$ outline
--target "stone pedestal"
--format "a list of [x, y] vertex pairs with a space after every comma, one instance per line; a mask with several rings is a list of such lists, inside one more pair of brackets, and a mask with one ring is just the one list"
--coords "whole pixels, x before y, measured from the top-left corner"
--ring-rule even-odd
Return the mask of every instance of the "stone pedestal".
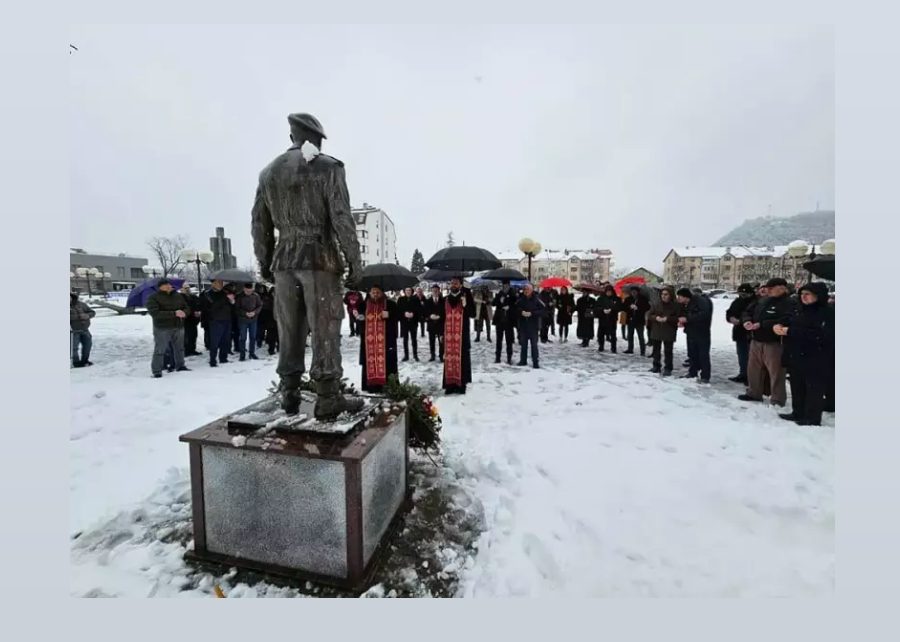
[[280, 411], [274, 398], [266, 399], [179, 437], [190, 446], [194, 550], [185, 555], [188, 559], [325, 583], [353, 590], [364, 589], [393, 530], [412, 496], [408, 480], [407, 409], [390, 406], [378, 398], [357, 415], [342, 417], [335, 423], [321, 423], [311, 418], [315, 395], [306, 395], [299, 415], [289, 418]]

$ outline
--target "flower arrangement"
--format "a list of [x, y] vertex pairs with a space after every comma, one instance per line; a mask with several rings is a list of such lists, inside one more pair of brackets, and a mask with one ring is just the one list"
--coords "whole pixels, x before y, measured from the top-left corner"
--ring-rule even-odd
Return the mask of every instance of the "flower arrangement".
[[407, 381], [402, 383], [396, 375], [390, 375], [382, 392], [392, 401], [405, 401], [409, 412], [409, 444], [413, 447], [427, 449], [439, 444], [442, 422], [438, 409], [434, 404], [432, 398], [422, 392], [421, 388]]

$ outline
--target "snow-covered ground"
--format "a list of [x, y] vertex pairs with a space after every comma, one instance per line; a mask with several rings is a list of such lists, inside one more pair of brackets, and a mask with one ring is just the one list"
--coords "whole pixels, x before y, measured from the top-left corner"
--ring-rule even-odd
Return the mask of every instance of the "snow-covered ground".
[[[721, 301], [714, 301], [718, 309], [714, 326], [712, 386], [650, 374], [650, 359], [580, 348], [577, 342], [541, 346], [542, 370], [493, 364], [493, 343], [473, 344], [474, 381], [465, 397], [436, 398], [444, 420], [442, 469], [422, 485], [447, 488], [455, 513], [470, 512], [473, 543], [469, 548], [431, 541], [429, 551], [440, 564], [399, 569], [408, 594], [425, 594], [423, 575], [433, 573], [450, 579], [458, 596], [793, 596], [834, 594], [834, 416], [828, 414], [822, 428], [802, 428], [779, 419], [776, 408], [736, 400], [742, 388], [725, 380], [735, 373], [736, 361]], [[272, 358], [209, 369], [203, 357], [188, 359], [194, 371], [150, 379], [150, 319], [143, 316], [98, 316], [93, 323], [95, 367], [71, 371], [70, 485], [71, 595], [210, 596], [214, 583], [227, 588], [230, 596], [295, 596], [298, 591], [262, 583], [253, 586], [197, 572], [180, 559], [189, 543], [188, 449], [177, 436], [260, 398], [275, 376]], [[401, 363], [401, 374], [439, 394], [440, 363]], [[343, 334], [345, 375], [358, 384], [357, 342]], [[684, 358], [683, 336], [678, 337], [676, 367]]]

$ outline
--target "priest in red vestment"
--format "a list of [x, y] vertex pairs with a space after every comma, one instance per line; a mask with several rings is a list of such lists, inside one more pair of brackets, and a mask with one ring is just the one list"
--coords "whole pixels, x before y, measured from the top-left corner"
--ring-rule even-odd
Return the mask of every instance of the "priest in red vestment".
[[382, 391], [389, 375], [398, 375], [397, 342], [399, 316], [397, 304], [386, 297], [381, 289], [376, 286], [371, 288], [365, 300], [360, 299], [354, 316], [359, 324], [360, 344], [361, 390], [375, 394]]
[[467, 384], [472, 381], [470, 346], [470, 319], [475, 315], [475, 305], [470, 291], [462, 287], [462, 279], [454, 277], [450, 283], [450, 291], [444, 298], [444, 343], [443, 384], [446, 394], [465, 394]]

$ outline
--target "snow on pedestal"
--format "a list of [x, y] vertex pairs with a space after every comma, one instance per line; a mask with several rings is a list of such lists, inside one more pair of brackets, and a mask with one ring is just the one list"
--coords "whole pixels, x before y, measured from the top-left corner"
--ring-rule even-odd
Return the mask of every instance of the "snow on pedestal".
[[409, 498], [406, 412], [396, 415], [373, 408], [336, 422], [339, 426], [306, 421], [302, 432], [293, 427], [253, 430], [250, 424], [269, 424], [265, 409], [272, 404], [266, 399], [181, 437], [190, 447], [194, 548], [186, 558], [298, 578], [307, 578], [355, 590], [364, 588]]

